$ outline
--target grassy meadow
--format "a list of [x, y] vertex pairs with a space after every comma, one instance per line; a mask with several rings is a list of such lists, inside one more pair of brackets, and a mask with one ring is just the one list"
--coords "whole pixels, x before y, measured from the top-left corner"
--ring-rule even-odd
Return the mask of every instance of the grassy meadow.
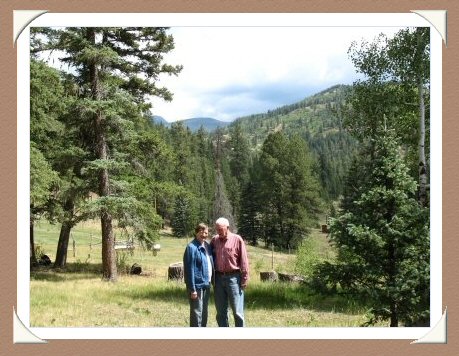
[[[86, 222], [73, 229], [68, 251], [67, 267], [63, 270], [41, 267], [30, 272], [30, 324], [34, 327], [89, 327], [96, 326], [137, 327], [187, 327], [189, 322], [189, 308], [184, 282], [167, 280], [167, 271], [170, 264], [181, 261], [185, 247], [191, 239], [175, 238], [168, 229], [161, 232], [161, 249], [156, 255], [137, 246], [132, 254], [128, 252], [118, 252], [119, 276], [117, 283], [109, 283], [101, 280], [101, 247], [98, 223]], [[366, 321], [366, 307], [337, 296], [327, 297], [315, 295], [305, 286], [297, 283], [273, 282], [261, 282], [259, 276], [260, 271], [294, 272], [295, 256], [292, 251], [273, 251], [260, 247], [248, 246], [251, 277], [245, 296], [245, 312], [247, 327], [336, 327], [359, 326]], [[35, 226], [35, 241], [39, 251], [46, 254], [54, 261], [59, 233], [59, 227], [42, 221]], [[325, 235], [316, 230], [312, 236], [319, 253], [326, 253], [327, 245]], [[216, 327], [214, 302], [211, 296], [208, 326]], [[142, 266], [142, 275], [134, 276], [126, 273], [134, 262]], [[116, 240], [124, 240], [120, 233]]]

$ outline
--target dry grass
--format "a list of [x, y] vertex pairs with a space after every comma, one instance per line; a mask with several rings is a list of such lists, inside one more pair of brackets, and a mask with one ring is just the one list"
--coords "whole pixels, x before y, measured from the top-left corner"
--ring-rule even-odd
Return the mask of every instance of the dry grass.
[[[184, 283], [167, 281], [167, 269], [170, 264], [182, 260], [182, 255], [188, 240], [175, 238], [167, 231], [163, 231], [161, 239], [161, 251], [155, 256], [150, 252], [137, 247], [132, 255], [128, 253], [120, 253], [120, 260], [126, 269], [134, 263], [142, 265], [142, 275], [136, 276], [120, 273], [117, 283], [110, 283], [101, 281], [101, 264], [100, 247], [97, 243], [98, 226], [87, 223], [76, 227], [73, 232], [76, 248], [74, 258], [71, 240], [68, 255], [68, 267], [63, 271], [44, 269], [31, 272], [30, 291], [30, 326], [57, 327], [122, 326], [129, 327], [188, 327], [189, 309]], [[273, 269], [279, 271], [291, 271], [295, 257], [293, 254], [274, 252], [258, 247], [249, 246], [248, 251], [251, 267], [251, 279], [245, 298], [247, 325], [252, 327], [325, 326], [360, 326], [365, 320], [365, 309], [349, 301], [335, 297], [325, 298], [311, 294], [307, 288], [298, 284], [276, 283], [264, 283], [259, 280], [259, 272]], [[54, 259], [58, 236], [58, 227], [43, 223], [36, 227], [36, 241], [47, 255]], [[208, 326], [216, 326], [214, 301], [211, 296]], [[93, 233], [91, 249], [88, 247]]]

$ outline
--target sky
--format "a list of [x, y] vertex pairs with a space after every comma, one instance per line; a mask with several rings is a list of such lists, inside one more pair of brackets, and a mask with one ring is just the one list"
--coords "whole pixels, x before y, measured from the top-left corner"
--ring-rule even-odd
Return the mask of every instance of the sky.
[[197, 117], [209, 117], [228, 122], [246, 115], [266, 112], [281, 106], [294, 103], [337, 84], [351, 84], [359, 77], [347, 53], [352, 41], [361, 42], [363, 38], [371, 42], [380, 32], [392, 36], [400, 27], [229, 27], [189, 27], [172, 27], [167, 31], [174, 36], [175, 49], [164, 56], [164, 63], [183, 65], [183, 69], [178, 76], [161, 76], [157, 85], [167, 87], [174, 95], [171, 103], [158, 98], [152, 98], [152, 114], [161, 116], [169, 122]]

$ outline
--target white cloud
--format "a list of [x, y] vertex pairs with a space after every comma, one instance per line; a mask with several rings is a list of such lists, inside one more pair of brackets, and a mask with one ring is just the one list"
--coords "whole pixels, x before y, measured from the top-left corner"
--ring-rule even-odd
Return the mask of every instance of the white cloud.
[[[360, 41], [363, 37], [370, 41], [381, 32], [393, 35], [399, 28], [385, 27], [285, 27], [172, 27], [170, 31], [175, 41], [175, 49], [165, 56], [165, 62], [172, 64], [181, 64], [185, 67], [178, 77], [163, 77], [159, 84], [165, 86], [174, 93], [174, 99], [170, 104], [153, 98], [153, 114], [162, 116], [169, 121], [201, 116], [208, 116], [223, 120], [231, 120], [243, 115], [260, 112], [293, 102], [312, 94], [311, 90], [322, 90], [336, 84], [350, 84], [356, 77], [353, 66], [348, 57], [347, 51], [352, 41]], [[271, 99], [264, 95], [263, 90], [271, 94]], [[288, 94], [289, 85], [293, 91]]]

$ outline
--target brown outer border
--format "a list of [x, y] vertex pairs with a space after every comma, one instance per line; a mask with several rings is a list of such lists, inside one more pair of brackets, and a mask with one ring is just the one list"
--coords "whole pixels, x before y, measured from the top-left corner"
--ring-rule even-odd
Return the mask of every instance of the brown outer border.
[[[337, 354], [452, 354], [458, 345], [456, 337], [458, 327], [456, 318], [458, 269], [453, 266], [458, 245], [455, 233], [458, 229], [459, 220], [454, 215], [455, 202], [458, 197], [456, 188], [459, 172], [455, 163], [455, 136], [458, 132], [458, 121], [453, 114], [459, 112], [458, 101], [455, 97], [456, 85], [459, 81], [455, 65], [458, 57], [457, 40], [458, 3], [452, 0], [431, 2], [425, 1], [387, 0], [376, 3], [363, 0], [334, 1], [328, 0], [319, 2], [294, 0], [275, 1], [271, 0], [179, 0], [172, 1], [158, 0], [94, 0], [85, 2], [64, 0], [3, 0], [0, 4], [0, 58], [2, 77], [0, 96], [2, 112], [0, 161], [1, 165], [1, 213], [0, 230], [4, 246], [8, 246], [7, 253], [2, 253], [2, 276], [0, 287], [1, 304], [0, 323], [0, 349], [2, 354], [92, 354], [94, 349], [104, 354], [146, 354], [181, 355], [202, 353], [219, 355], [240, 354], [268, 355]], [[48, 10], [52, 12], [216, 12], [311, 12], [367, 13], [374, 12], [408, 12], [412, 10], [448, 10], [448, 47], [443, 50], [443, 195], [443, 309], [448, 306], [448, 344], [423, 344], [411, 345], [409, 340], [211, 340], [207, 341], [191, 340], [52, 340], [47, 344], [37, 345], [13, 344], [13, 308], [16, 304], [16, 205], [16, 128], [16, 51], [13, 45], [13, 12], [15, 10]]]

